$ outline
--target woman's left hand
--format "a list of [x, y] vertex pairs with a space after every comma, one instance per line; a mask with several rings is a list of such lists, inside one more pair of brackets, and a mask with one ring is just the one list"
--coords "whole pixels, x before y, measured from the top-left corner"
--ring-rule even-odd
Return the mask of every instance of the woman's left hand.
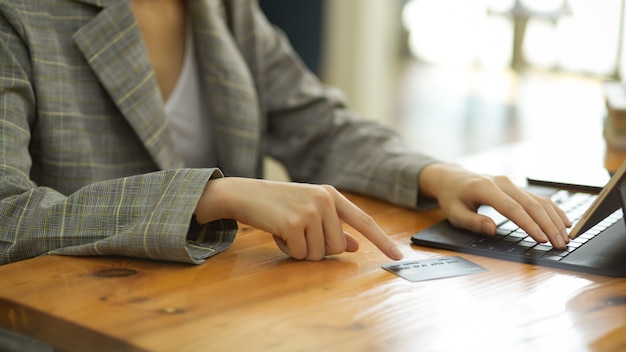
[[492, 219], [484, 215], [478, 214], [477, 210], [480, 205], [489, 205], [515, 223], [539, 243], [544, 243], [548, 241], [556, 248], [563, 249], [570, 240], [566, 229], [571, 226], [571, 222], [563, 211], [549, 198], [536, 195], [522, 189], [513, 183], [508, 177], [502, 176], [491, 177], [478, 174], [454, 164], [439, 163], [426, 166], [419, 176], [420, 195], [436, 198], [450, 221], [455, 226], [465, 228], [473, 232], [491, 235], [496, 234], [496, 225]]

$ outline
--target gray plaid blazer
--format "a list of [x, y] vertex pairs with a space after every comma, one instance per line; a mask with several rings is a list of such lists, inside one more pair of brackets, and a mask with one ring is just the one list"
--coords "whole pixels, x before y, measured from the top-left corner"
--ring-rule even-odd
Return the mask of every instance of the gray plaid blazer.
[[322, 85], [301, 63], [282, 34], [269, 24], [253, 0], [190, 0], [194, 36], [212, 127], [210, 136], [218, 165], [207, 165], [206, 169], [186, 169], [173, 144], [155, 77], [137, 24], [128, 0], [0, 0], [0, 264], [46, 254], [87, 255], [120, 255], [198, 263], [230, 246], [238, 229], [235, 221], [223, 220], [208, 224], [205, 235], [194, 241], [187, 239], [192, 213], [208, 179], [227, 176], [261, 177], [263, 156], [270, 155], [284, 164], [295, 182], [330, 183], [341, 189], [363, 193], [409, 207], [416, 207], [418, 172], [433, 159], [409, 151], [394, 132], [362, 119], [346, 108], [341, 94]]

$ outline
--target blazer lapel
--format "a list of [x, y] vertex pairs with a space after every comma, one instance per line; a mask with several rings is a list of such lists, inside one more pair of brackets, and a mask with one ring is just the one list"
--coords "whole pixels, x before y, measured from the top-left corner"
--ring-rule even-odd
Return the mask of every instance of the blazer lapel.
[[209, 113], [212, 124], [212, 136], [218, 165], [227, 176], [259, 177], [261, 173], [261, 148], [260, 144], [261, 116], [259, 101], [252, 76], [227, 26], [226, 15], [221, 1], [216, 0], [194, 1], [189, 2], [197, 53], [202, 74], [203, 89], [207, 97]]
[[[141, 34], [128, 1], [110, 1], [97, 16], [74, 34], [74, 40], [89, 64], [121, 112], [127, 119], [159, 167], [165, 169], [182, 167], [183, 163], [176, 150], [168, 125], [158, 87]], [[102, 7], [102, 0], [76, 0]]]

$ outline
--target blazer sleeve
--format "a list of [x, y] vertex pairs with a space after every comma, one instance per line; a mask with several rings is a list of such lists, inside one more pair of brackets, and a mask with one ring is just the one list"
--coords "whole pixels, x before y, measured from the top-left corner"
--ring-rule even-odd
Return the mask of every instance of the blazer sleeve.
[[293, 181], [331, 184], [341, 189], [370, 195], [400, 205], [413, 208], [418, 207], [418, 176], [423, 167], [437, 160], [420, 153], [412, 151], [396, 132], [380, 124], [364, 118], [348, 108], [344, 96], [337, 90], [325, 86], [305, 66], [291, 47], [285, 35], [269, 23], [254, 1], [236, 1], [227, 1], [231, 20], [231, 28], [257, 82], [262, 109], [267, 118], [267, 147], [270, 154], [285, 165]]
[[119, 255], [194, 263], [201, 263], [208, 257], [225, 249], [232, 243], [238, 226], [234, 220], [221, 220], [206, 225], [204, 235], [197, 240], [187, 238], [193, 212], [208, 180], [223, 176], [218, 169], [181, 169], [158, 171], [89, 184], [68, 195], [44, 185], [37, 185], [29, 176], [33, 161], [28, 147], [34, 136], [37, 112], [36, 88], [31, 85], [33, 74], [28, 51], [13, 26], [0, 14], [0, 265], [45, 254], [84, 255]]

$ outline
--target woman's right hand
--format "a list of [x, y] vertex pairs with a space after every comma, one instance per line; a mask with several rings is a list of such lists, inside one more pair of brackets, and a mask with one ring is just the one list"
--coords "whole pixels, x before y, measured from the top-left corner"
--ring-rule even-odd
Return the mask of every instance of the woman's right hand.
[[275, 242], [282, 251], [295, 259], [320, 260], [329, 255], [358, 251], [358, 243], [354, 237], [344, 231], [341, 224], [344, 221], [358, 231], [390, 258], [397, 260], [402, 259], [402, 254], [391, 239], [387, 236], [372, 218], [351, 202], [331, 185], [315, 185], [244, 178], [228, 177], [209, 180], [196, 209], [196, 218], [199, 223], [206, 223], [218, 219], [229, 218], [273, 234]]

